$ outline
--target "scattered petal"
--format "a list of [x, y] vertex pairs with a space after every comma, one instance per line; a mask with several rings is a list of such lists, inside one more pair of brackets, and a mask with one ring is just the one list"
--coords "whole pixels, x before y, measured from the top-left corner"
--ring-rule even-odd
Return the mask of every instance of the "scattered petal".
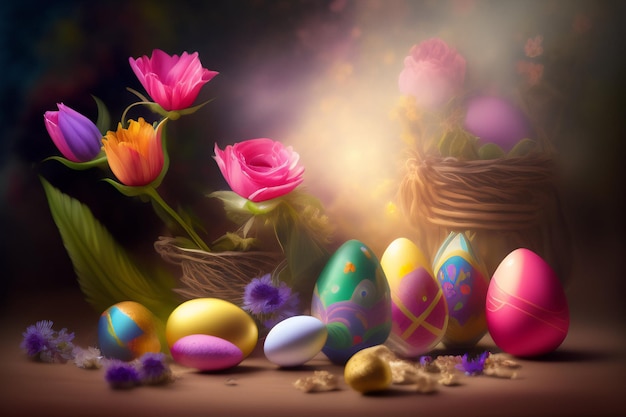
[[99, 349], [94, 347], [89, 347], [86, 349], [76, 346], [73, 352], [74, 357], [73, 361], [76, 366], [80, 368], [87, 369], [98, 369], [102, 367], [102, 361], [103, 357]]
[[408, 361], [400, 360], [389, 361], [392, 375], [392, 383], [400, 385], [413, 384], [418, 380], [423, 372], [414, 364]]
[[438, 381], [432, 376], [428, 373], [423, 371], [418, 371], [416, 379], [414, 383], [415, 385], [415, 390], [420, 393], [427, 394], [435, 392], [438, 390]]
[[461, 363], [456, 365], [456, 368], [464, 372], [466, 375], [471, 376], [479, 375], [483, 372], [486, 360], [489, 355], [489, 352], [485, 352], [472, 360], [468, 355], [469, 354], [464, 354], [461, 359]]
[[332, 374], [327, 371], [314, 371], [313, 376], [302, 378], [295, 381], [294, 386], [298, 389], [307, 393], [314, 392], [324, 392], [338, 389], [337, 378]]

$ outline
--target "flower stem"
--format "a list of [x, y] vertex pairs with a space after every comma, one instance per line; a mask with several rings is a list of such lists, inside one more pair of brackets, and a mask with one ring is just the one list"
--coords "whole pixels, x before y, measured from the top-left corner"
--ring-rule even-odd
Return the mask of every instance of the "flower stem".
[[171, 208], [162, 198], [158, 193], [155, 188], [147, 187], [145, 191], [148, 196], [163, 209], [185, 230], [189, 236], [199, 248], [207, 252], [211, 252], [209, 248], [206, 244], [197, 234], [194, 229], [183, 220], [178, 213]]

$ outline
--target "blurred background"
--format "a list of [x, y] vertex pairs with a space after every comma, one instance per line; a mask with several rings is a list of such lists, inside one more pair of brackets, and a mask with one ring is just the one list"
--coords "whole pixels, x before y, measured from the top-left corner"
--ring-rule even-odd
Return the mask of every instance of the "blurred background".
[[147, 0], [98, 2], [58, 0], [54, 2], [4, 1], [0, 6], [0, 124], [3, 128], [0, 144], [0, 236], [2, 298], [10, 297], [13, 291], [46, 291], [78, 284], [49, 211], [38, 176], [88, 205], [119, 242], [140, 253], [149, 253], [162, 225], [148, 205], [126, 198], [100, 180], [100, 172], [70, 170], [53, 161], [41, 161], [58, 153], [44, 127], [43, 114], [61, 102], [96, 120], [96, 107], [91, 94], [105, 101], [115, 121], [135, 98], [125, 87], [143, 91], [128, 64], [128, 58], [149, 55], [155, 47], [172, 54], [198, 51], [204, 67], [221, 73], [203, 88], [198, 101], [216, 98], [198, 113], [172, 125], [172, 166], [161, 191], [170, 204], [187, 207], [206, 222], [210, 235], [219, 236], [228, 225], [219, 209], [203, 195], [226, 186], [212, 157], [214, 144], [224, 145], [258, 137], [268, 137], [295, 146], [307, 170], [305, 185], [322, 200], [337, 228], [337, 240], [359, 238], [380, 253], [393, 238], [403, 234], [402, 219], [389, 218], [388, 205], [396, 187], [402, 148], [400, 128], [391, 116], [399, 97], [397, 78], [410, 46], [432, 37], [442, 37], [467, 58], [469, 79], [489, 91], [508, 91], [521, 81], [516, 65], [523, 59], [526, 39], [542, 35], [544, 52], [539, 59], [552, 97], [542, 114], [551, 127], [551, 139], [559, 155], [563, 209], [570, 233], [565, 243], [576, 248], [571, 257], [575, 278], [567, 284], [581, 316], [594, 315], [599, 309], [623, 317], [624, 304], [618, 297], [625, 289], [618, 262], [624, 251], [624, 112], [626, 66], [624, 61], [626, 2], [561, 0], [528, 1], [432, 0], [279, 0], [179, 1]]

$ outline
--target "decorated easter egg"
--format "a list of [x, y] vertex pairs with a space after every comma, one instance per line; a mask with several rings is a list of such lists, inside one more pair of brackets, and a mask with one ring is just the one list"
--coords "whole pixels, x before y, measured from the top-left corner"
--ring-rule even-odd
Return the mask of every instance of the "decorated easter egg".
[[487, 327], [485, 313], [485, 303], [489, 281], [485, 265], [478, 259], [467, 237], [462, 233], [452, 232], [443, 243], [435, 257], [433, 264], [433, 270], [442, 290], [447, 303], [449, 319], [443, 342], [448, 348], [471, 348], [487, 333]]
[[387, 338], [391, 329], [391, 314], [389, 286], [377, 257], [366, 245], [357, 240], [349, 240], [340, 246], [331, 256], [321, 272], [315, 284], [310, 314], [322, 321], [326, 326], [328, 333], [327, 339], [322, 351], [333, 363], [344, 364], [356, 352], [365, 348], [383, 343]]
[[553, 351], [565, 340], [569, 327], [569, 310], [564, 290], [557, 276], [550, 266], [538, 255], [531, 250], [520, 248], [509, 253], [498, 266], [493, 275], [488, 288], [486, 303], [486, 315], [488, 330], [496, 345], [505, 352], [522, 357], [538, 356]]
[[149, 352], [161, 352], [161, 345], [158, 333], [158, 319], [142, 304], [132, 301], [125, 301], [114, 304], [101, 314], [98, 324], [98, 340], [100, 350], [103, 356], [127, 361], [133, 360]]
[[328, 333], [325, 324], [313, 316], [300, 315], [290, 317], [278, 323], [270, 330], [265, 339], [264, 346], [264, 353], [266, 358], [275, 364], [284, 367], [290, 367], [302, 365], [311, 359], [321, 351], [326, 342]]
[[181, 338], [189, 335], [200, 334], [214, 336], [230, 342], [241, 350], [244, 358], [248, 356], [254, 349], [258, 340], [258, 327], [250, 315], [238, 306], [228, 301], [216, 298], [196, 298], [184, 302], [174, 309], [168, 318], [165, 331], [165, 337], [170, 348]]
[[209, 335], [201, 334], [194, 334], [178, 339], [172, 346], [170, 350], [173, 360], [181, 365], [197, 369], [203, 371], [213, 371], [227, 369], [238, 365], [243, 359], [243, 353], [239, 347], [225, 339]]
[[392, 327], [390, 335], [385, 344], [398, 355], [408, 358], [413, 358], [428, 352], [440, 343], [445, 333], [448, 321], [448, 315], [446, 302], [441, 289], [432, 272], [430, 264], [424, 254], [411, 240], [401, 237], [393, 241], [386, 249], [381, 258], [381, 264], [389, 283], [391, 295]]
[[346, 363], [344, 369], [344, 380], [351, 388], [363, 394], [387, 390], [392, 385], [392, 375], [390, 363], [378, 354], [378, 346], [374, 346], [363, 349], [354, 354]]
[[515, 145], [519, 141], [530, 136], [530, 126], [524, 113], [516, 106], [508, 100], [495, 96], [482, 95], [471, 98], [468, 103], [464, 124], [466, 130], [479, 138], [482, 144], [493, 143], [497, 145], [506, 152], [512, 149]]

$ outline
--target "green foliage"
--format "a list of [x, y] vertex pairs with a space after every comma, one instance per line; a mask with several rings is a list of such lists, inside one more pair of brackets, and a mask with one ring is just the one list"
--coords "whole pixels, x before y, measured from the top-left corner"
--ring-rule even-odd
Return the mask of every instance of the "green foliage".
[[454, 129], [456, 130], [447, 131], [440, 140], [438, 146], [440, 155], [444, 157], [453, 157], [464, 160], [471, 160], [478, 159], [478, 155], [476, 148], [478, 139], [476, 137], [461, 129]]
[[[285, 256], [287, 267], [280, 274], [280, 279], [288, 284], [297, 291], [308, 293], [311, 289], [303, 287], [308, 283], [314, 282], [317, 275], [330, 256], [326, 247], [331, 238], [332, 231], [319, 199], [297, 189], [283, 196], [262, 202], [252, 202], [231, 191], [219, 191], [211, 193], [208, 197], [220, 199], [223, 203], [227, 217], [240, 226], [238, 234], [228, 233], [216, 241], [213, 250], [266, 250], [277, 243]], [[270, 228], [276, 241], [270, 242], [255, 238], [253, 233], [265, 228]]]
[[111, 121], [110, 114], [106, 106], [98, 97], [92, 96], [96, 103], [98, 110], [98, 116], [97, 120], [96, 125], [101, 134], [105, 135], [107, 131], [111, 128]]
[[78, 280], [79, 285], [87, 300], [99, 313], [117, 302], [129, 300], [141, 303], [162, 320], [166, 320], [170, 312], [179, 304], [173, 291], [174, 280], [162, 270], [158, 270], [147, 272], [139, 269], [126, 252], [114, 239], [103, 225], [97, 221], [87, 206], [65, 194], [41, 178], [53, 219], [61, 235], [64, 246], [73, 264]]
[[63, 157], [57, 156], [52, 156], [45, 159], [43, 161], [53, 160], [57, 161], [61, 163], [67, 167], [74, 170], [85, 170], [93, 168], [98, 167], [102, 168], [108, 166], [107, 158], [103, 151], [97, 157], [90, 161], [84, 162], [74, 162]]
[[492, 143], [487, 143], [483, 145], [478, 149], [478, 154], [479, 158], [484, 160], [493, 159], [497, 159], [503, 157], [505, 154], [501, 147], [496, 144]]

